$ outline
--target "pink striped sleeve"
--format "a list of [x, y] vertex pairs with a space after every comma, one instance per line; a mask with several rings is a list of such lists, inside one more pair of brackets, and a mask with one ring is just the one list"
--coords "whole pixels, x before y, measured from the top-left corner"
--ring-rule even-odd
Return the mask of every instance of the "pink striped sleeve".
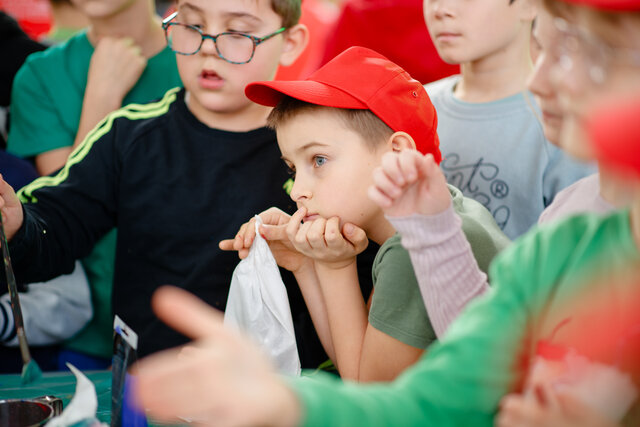
[[439, 214], [429, 216], [416, 214], [405, 217], [386, 217], [402, 236], [402, 244], [409, 252], [427, 312], [438, 337], [443, 336], [451, 322], [456, 318], [470, 301], [484, 293], [488, 288], [487, 276], [479, 269], [469, 244], [461, 228], [462, 221], [451, 206], [447, 210]]

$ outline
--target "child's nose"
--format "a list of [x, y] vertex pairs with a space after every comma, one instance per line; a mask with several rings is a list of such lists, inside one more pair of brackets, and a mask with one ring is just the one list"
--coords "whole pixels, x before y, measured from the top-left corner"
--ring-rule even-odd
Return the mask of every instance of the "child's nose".
[[440, 19], [446, 16], [451, 15], [450, 0], [426, 0], [424, 3], [424, 8], [428, 11], [430, 11], [432, 15]]
[[304, 181], [297, 176], [293, 184], [290, 195], [293, 201], [298, 202], [302, 200], [308, 199], [312, 196], [308, 186], [304, 185]]
[[217, 49], [214, 40], [208, 37], [203, 40], [200, 50], [203, 54], [210, 55], [219, 56], [217, 52]]

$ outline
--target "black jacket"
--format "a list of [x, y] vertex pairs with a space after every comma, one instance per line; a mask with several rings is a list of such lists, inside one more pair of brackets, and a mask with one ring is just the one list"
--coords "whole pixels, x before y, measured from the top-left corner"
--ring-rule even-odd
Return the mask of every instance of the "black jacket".
[[[184, 104], [184, 91], [171, 90], [161, 101], [141, 106], [129, 106], [115, 112], [90, 134], [82, 146], [56, 176], [38, 179], [20, 193], [24, 201], [25, 222], [10, 244], [17, 280], [25, 282], [42, 281], [72, 270], [75, 260], [88, 254], [97, 240], [113, 227], [118, 229], [113, 298], [113, 310], [139, 335], [139, 354], [143, 355], [183, 343], [185, 339], [161, 323], [152, 312], [149, 303], [152, 294], [160, 285], [171, 284], [189, 290], [213, 306], [224, 310], [232, 272], [238, 262], [237, 253], [221, 251], [218, 247], [219, 240], [233, 237], [243, 222], [272, 205], [291, 213], [296, 208], [282, 186], [289, 178], [279, 152], [274, 132], [266, 128], [239, 133], [211, 129], [196, 119]], [[286, 276], [294, 321], [299, 336], [312, 336], [313, 344], [299, 343], [304, 366], [314, 366], [324, 358], [297, 286], [290, 276]]]

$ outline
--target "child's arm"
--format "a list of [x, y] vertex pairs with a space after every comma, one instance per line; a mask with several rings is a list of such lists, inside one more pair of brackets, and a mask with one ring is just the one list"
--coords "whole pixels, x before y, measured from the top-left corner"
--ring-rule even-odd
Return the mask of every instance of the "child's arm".
[[[70, 275], [62, 275], [46, 282], [28, 284], [28, 292], [20, 292], [20, 302], [23, 315], [25, 332], [29, 338], [29, 343], [36, 346], [58, 344], [64, 340], [70, 338], [83, 328], [91, 320], [93, 313], [90, 288], [83, 268], [80, 261], [76, 261], [75, 269]], [[6, 293], [0, 297], [0, 314], [4, 311], [5, 316], [0, 315], [0, 341], [9, 348], [19, 346], [10, 306], [10, 295]]]
[[105, 116], [121, 107], [125, 97], [141, 76], [147, 64], [146, 58], [142, 55], [139, 47], [133, 44], [132, 39], [128, 38], [115, 38], [107, 37], [100, 40], [91, 58], [78, 128], [74, 141], [69, 141], [69, 146], [44, 152], [36, 156], [36, 165], [38, 172], [42, 175], [47, 175], [64, 166], [70, 153], [84, 140], [86, 136]]
[[316, 270], [326, 307], [331, 335], [335, 350], [334, 361], [342, 377], [362, 381], [380, 381], [393, 379], [422, 355], [423, 350], [406, 344], [375, 328], [369, 322], [369, 313], [360, 289], [356, 265], [356, 255], [366, 247], [367, 241], [365, 232], [346, 223], [340, 231], [339, 219], [334, 217], [327, 220], [322, 218], [300, 225], [300, 221], [292, 221], [289, 228], [290, 238], [298, 250], [315, 259]]
[[369, 190], [369, 197], [383, 208], [390, 222], [402, 236], [402, 242], [409, 252], [429, 317], [437, 335], [442, 336], [450, 324], [471, 300], [484, 293], [488, 288], [486, 276], [479, 268], [461, 227], [461, 221], [453, 211], [450, 193], [444, 176], [431, 155], [422, 156], [418, 151], [404, 150], [398, 153], [386, 153], [380, 167], [374, 171], [374, 184]]

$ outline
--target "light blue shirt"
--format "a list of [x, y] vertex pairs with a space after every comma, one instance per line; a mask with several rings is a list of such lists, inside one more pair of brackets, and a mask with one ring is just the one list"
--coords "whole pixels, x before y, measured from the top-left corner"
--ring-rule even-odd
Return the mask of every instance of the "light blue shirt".
[[594, 172], [595, 166], [578, 163], [545, 139], [542, 126], [538, 119], [539, 111], [531, 92], [524, 92], [496, 101], [485, 103], [468, 103], [455, 98], [453, 92], [455, 86], [461, 77], [457, 74], [425, 86], [438, 114], [438, 130], [443, 158], [441, 167], [449, 183], [460, 189], [464, 195], [480, 202], [490, 211], [503, 231], [509, 238], [514, 239], [526, 232], [531, 226], [537, 223], [538, 217], [559, 191], [581, 178]]

